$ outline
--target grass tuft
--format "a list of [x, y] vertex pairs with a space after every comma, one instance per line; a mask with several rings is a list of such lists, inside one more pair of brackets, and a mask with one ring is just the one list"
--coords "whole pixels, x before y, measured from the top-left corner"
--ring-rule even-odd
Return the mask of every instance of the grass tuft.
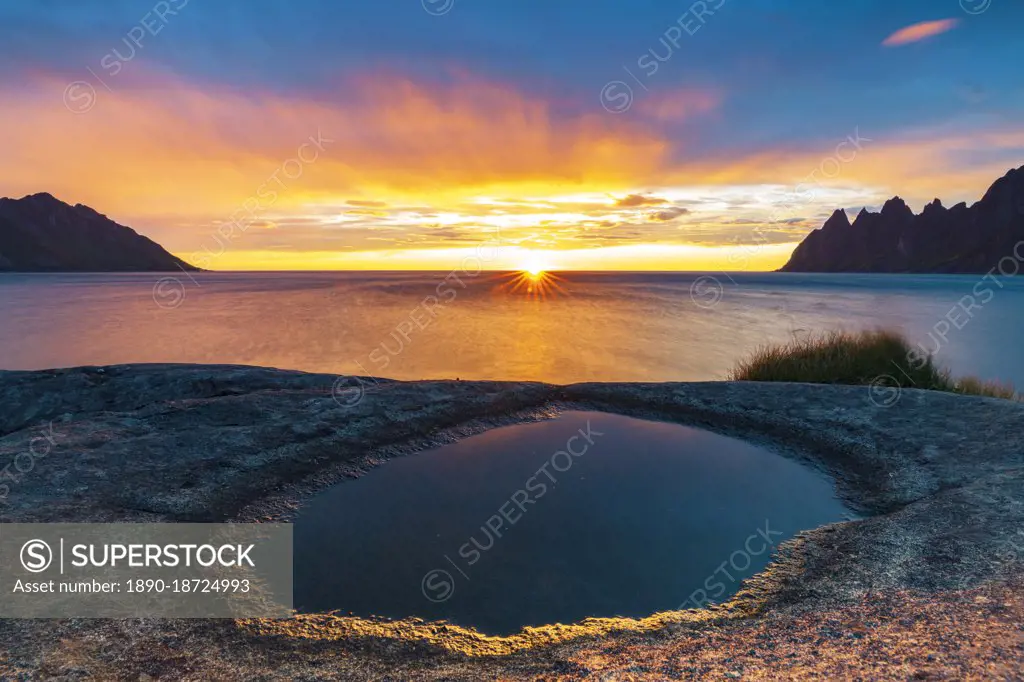
[[914, 350], [904, 336], [896, 332], [885, 330], [856, 332], [832, 332], [783, 344], [762, 347], [735, 368], [730, 376], [733, 380], [865, 385], [878, 384], [1016, 400], [1017, 393], [1011, 385], [981, 380], [975, 377], [952, 378], [947, 370], [940, 369], [931, 357]]

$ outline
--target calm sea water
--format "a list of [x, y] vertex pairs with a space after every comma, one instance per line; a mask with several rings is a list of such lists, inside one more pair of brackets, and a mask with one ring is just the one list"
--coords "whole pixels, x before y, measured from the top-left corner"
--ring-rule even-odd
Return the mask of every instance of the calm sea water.
[[836, 499], [830, 479], [789, 459], [738, 440], [692, 428], [595, 412], [570, 412], [550, 421], [495, 429], [435, 450], [390, 461], [360, 478], [338, 484], [306, 502], [295, 521], [295, 605], [302, 612], [338, 610], [363, 616], [410, 617], [449, 621], [493, 634], [508, 634], [528, 625], [577, 622], [587, 617], [644, 616], [661, 611], [702, 606], [709, 600], [724, 601], [738, 590], [743, 579], [763, 569], [779, 544], [799, 531], [848, 518], [849, 511]]
[[0, 275], [0, 369], [35, 369], [92, 364], [159, 362], [238, 363], [344, 374], [370, 374], [401, 379], [437, 378], [539, 380], [561, 383], [594, 380], [700, 380], [724, 378], [735, 362], [758, 346], [821, 330], [887, 327], [899, 329], [955, 371], [1024, 384], [1024, 279], [984, 279], [979, 276], [894, 276], [872, 275], [564, 273], [546, 294], [512, 286], [508, 275], [456, 273], [457, 279], [445, 273], [206, 273], [167, 280], [158, 275]]

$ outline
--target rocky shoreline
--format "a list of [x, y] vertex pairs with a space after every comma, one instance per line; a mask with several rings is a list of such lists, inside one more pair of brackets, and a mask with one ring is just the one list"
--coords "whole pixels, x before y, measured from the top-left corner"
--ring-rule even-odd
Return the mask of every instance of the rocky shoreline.
[[[544, 385], [491, 382], [400, 382], [364, 379], [357, 393], [337, 394], [335, 376], [236, 366], [140, 365], [0, 373], [0, 466], [20, 462], [4, 483], [3, 520], [20, 522], [284, 520], [306, 494], [384, 461], [503, 424], [551, 417], [564, 408], [577, 407], [680, 422], [755, 441], [830, 472], [844, 499], [866, 518], [807, 531], [782, 547], [770, 569], [748, 581], [732, 602], [710, 609], [663, 613], [641, 620], [609, 619], [526, 630], [511, 637], [488, 637], [450, 625], [306, 615], [283, 621], [0, 621], [0, 678], [7, 679], [277, 679], [281, 677], [348, 679], [667, 679], [855, 674], [903, 679], [915, 674], [1014, 678], [1024, 664], [1019, 577], [1024, 543], [1024, 404], [913, 390], [879, 396], [866, 387], [745, 383]], [[880, 668], [900, 652], [900, 664]]]

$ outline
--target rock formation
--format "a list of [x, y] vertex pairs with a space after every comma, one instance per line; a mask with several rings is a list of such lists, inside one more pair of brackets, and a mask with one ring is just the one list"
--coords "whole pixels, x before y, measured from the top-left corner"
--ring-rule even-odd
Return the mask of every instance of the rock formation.
[[[1024, 167], [1010, 171], [994, 183], [981, 200], [969, 207], [963, 202], [948, 209], [937, 199], [925, 206], [921, 214], [916, 215], [899, 196], [888, 200], [878, 214], [862, 210], [851, 224], [843, 210], [836, 210], [821, 228], [810, 233], [796, 249], [782, 271], [789, 272], [970, 273], [985, 273], [999, 266], [1000, 260], [1008, 256], [1019, 261], [1024, 255], [1023, 245], [1014, 256], [1015, 245], [1024, 239]], [[1016, 274], [1017, 265], [1007, 261], [1000, 270], [1003, 274]]]
[[46, 193], [40, 193], [17, 199], [0, 198], [0, 271], [41, 272], [124, 272], [198, 270], [164, 250], [160, 245], [84, 205], [71, 206]]

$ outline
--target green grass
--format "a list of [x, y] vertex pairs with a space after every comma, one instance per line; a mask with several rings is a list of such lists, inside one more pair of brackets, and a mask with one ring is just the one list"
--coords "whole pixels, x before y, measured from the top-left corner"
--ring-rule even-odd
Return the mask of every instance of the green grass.
[[922, 357], [900, 333], [883, 330], [859, 332], [833, 332], [780, 345], [762, 347], [733, 370], [731, 379], [743, 381], [763, 381], [866, 385], [877, 384], [942, 391], [1015, 400], [1017, 395], [1013, 387], [995, 382], [986, 382], [974, 377], [952, 378], [949, 372], [936, 366], [931, 357]]

